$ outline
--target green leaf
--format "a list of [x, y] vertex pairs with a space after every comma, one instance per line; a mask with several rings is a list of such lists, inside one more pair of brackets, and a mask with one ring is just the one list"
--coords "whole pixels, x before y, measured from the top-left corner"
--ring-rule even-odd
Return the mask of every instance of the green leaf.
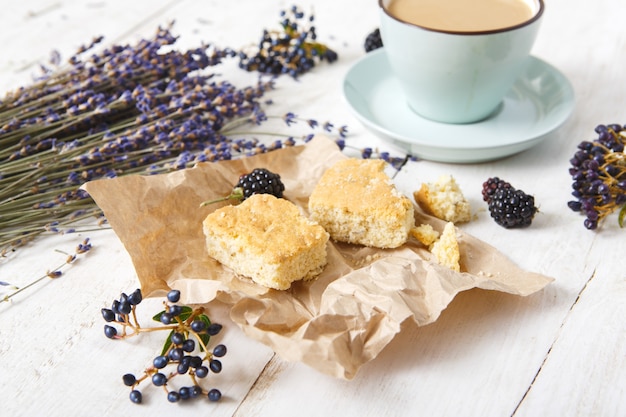
[[171, 330], [165, 342], [162, 350], [161, 355], [165, 355], [168, 351], [172, 343], [171, 338], [174, 333], [174, 330], [175, 329]]
[[624, 227], [624, 221], [626, 217], [626, 204], [624, 204], [621, 208], [618, 217], [618, 223], [621, 229], [622, 228]]
[[161, 317], [165, 312], [164, 310], [158, 313], [154, 316], [153, 317], [152, 319], [155, 321], [160, 322]]
[[191, 307], [187, 306], [182, 306], [182, 310], [180, 315], [178, 316], [182, 322], [188, 319], [191, 315], [193, 311], [193, 310]]
[[[202, 342], [207, 347], [211, 336], [207, 333], [203, 333], [199, 335], [199, 336]], [[198, 318], [204, 322], [206, 326], [207, 330], [211, 323], [211, 322], [209, 318], [206, 314], [201, 314]], [[204, 351], [204, 350], [201, 345], [199, 350]]]

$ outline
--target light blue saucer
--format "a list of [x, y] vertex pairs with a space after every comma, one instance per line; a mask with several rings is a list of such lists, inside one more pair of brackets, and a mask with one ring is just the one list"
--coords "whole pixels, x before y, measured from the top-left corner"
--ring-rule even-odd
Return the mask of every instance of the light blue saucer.
[[412, 154], [426, 160], [456, 163], [475, 163], [498, 159], [526, 150], [543, 140], [566, 120], [574, 108], [574, 93], [571, 84], [556, 68], [537, 58], [532, 57], [525, 71], [507, 95], [498, 109], [487, 119], [472, 124], [445, 124], [423, 118], [410, 110], [403, 97], [401, 87], [391, 73], [384, 47], [367, 54], [352, 66], [346, 75], [343, 85], [344, 96], [359, 120], [377, 136], [403, 147]]

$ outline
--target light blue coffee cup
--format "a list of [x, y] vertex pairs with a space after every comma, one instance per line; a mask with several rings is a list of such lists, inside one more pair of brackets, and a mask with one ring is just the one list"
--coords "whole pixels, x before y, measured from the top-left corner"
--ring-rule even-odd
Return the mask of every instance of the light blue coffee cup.
[[454, 32], [434, 30], [411, 24], [389, 14], [386, 9], [392, 0], [379, 0], [380, 12], [380, 29], [384, 47], [392, 72], [402, 86], [409, 107], [420, 116], [439, 122], [456, 124], [477, 122], [486, 118], [497, 111], [507, 93], [524, 70], [537, 35], [544, 9], [543, 0], [526, 0], [535, 13], [531, 19], [519, 25], [502, 29], [479, 32]]

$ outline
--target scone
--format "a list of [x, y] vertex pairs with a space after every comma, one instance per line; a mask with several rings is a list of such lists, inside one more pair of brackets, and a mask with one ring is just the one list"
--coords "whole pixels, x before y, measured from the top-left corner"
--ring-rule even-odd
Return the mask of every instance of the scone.
[[467, 222], [471, 220], [470, 204], [465, 198], [460, 188], [454, 178], [450, 175], [442, 175], [433, 183], [423, 183], [420, 189], [413, 193], [415, 200], [423, 210], [432, 215], [443, 220], [458, 223]]
[[288, 289], [294, 281], [314, 278], [322, 271], [327, 261], [326, 245], [329, 238], [328, 233], [319, 225], [303, 216], [294, 204], [284, 199], [280, 199], [268, 194], [257, 194], [248, 198], [239, 205], [222, 207], [208, 215], [203, 222], [203, 230], [206, 237], [206, 246], [209, 255], [238, 274], [249, 277], [255, 282], [263, 286], [279, 290]]
[[427, 224], [422, 224], [411, 229], [411, 235], [421, 243], [426, 246], [429, 247], [439, 238], [439, 234], [431, 225]]
[[454, 224], [452, 222], [448, 222], [445, 226], [438, 240], [437, 240], [431, 245], [430, 250], [437, 260], [439, 264], [446, 266], [460, 273], [460, 253]]
[[367, 160], [351, 158], [336, 163], [325, 172], [309, 198], [308, 206], [311, 218], [320, 224], [330, 235], [333, 240], [379, 248], [393, 248], [401, 246], [407, 241], [409, 233], [414, 224], [414, 209], [410, 200], [396, 189], [393, 183], [384, 171], [386, 162], [382, 160]]

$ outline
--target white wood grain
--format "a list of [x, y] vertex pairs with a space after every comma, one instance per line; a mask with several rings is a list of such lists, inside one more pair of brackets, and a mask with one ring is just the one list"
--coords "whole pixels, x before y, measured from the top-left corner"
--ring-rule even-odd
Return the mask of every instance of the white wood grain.
[[[422, 161], [409, 163], [396, 178], [399, 188], [409, 195], [423, 181], [433, 180], [440, 174], [453, 174], [474, 207], [475, 219], [461, 228], [500, 249], [523, 268], [555, 277], [556, 281], [538, 294], [523, 298], [477, 289], [460, 294], [434, 324], [420, 328], [407, 324], [400, 335], [373, 361], [365, 365], [352, 382], [332, 379], [298, 363], [286, 363], [266, 347], [245, 337], [229, 320], [224, 306], [210, 306], [210, 315], [226, 325], [221, 339], [229, 346], [222, 373], [213, 380], [225, 395], [221, 403], [196, 402], [171, 406], [156, 388], [145, 389], [145, 405], [131, 405], [120, 375], [146, 366], [161, 347], [156, 334], [114, 343], [103, 336], [100, 310], [122, 291], [131, 291], [138, 285], [129, 257], [113, 231], [48, 237], [0, 261], [0, 279], [21, 285], [57, 266], [77, 243], [89, 235], [95, 248], [55, 281], [47, 280], [0, 307], [0, 384], [3, 393], [2, 415], [20, 416], [59, 415], [141, 416], [174, 411], [177, 415], [256, 416], [326, 415], [359, 416], [619, 416], [626, 415], [626, 355], [624, 234], [612, 216], [599, 233], [584, 230], [581, 217], [566, 208], [570, 192], [568, 161], [580, 140], [593, 138], [597, 123], [626, 122], [625, 76], [620, 58], [626, 50], [626, 33], [618, 19], [626, 10], [621, 0], [576, 1], [549, 0], [534, 54], [558, 67], [575, 87], [577, 106], [569, 121], [535, 148], [504, 160], [475, 165], [452, 165]], [[196, 45], [202, 40], [236, 48], [257, 40], [261, 30], [278, 22], [278, 11], [291, 2], [213, 0], [208, 2], [160, 0], [82, 2], [66, 0], [33, 0], [8, 6], [0, 16], [0, 91], [7, 91], [28, 82], [53, 49], [58, 49], [65, 58], [94, 35], [105, 35], [108, 42], [131, 42], [150, 35], [158, 25], [174, 20], [181, 47]], [[377, 25], [377, 1], [298, 1], [298, 5], [314, 8], [320, 38], [338, 51], [341, 61], [322, 67], [298, 81], [280, 79], [271, 95], [273, 116], [292, 111], [303, 117], [349, 125], [349, 143], [354, 154], [363, 146], [375, 146], [401, 155], [401, 150], [372, 137], [353, 117], [341, 95], [341, 79], [352, 63], [363, 55], [363, 37]], [[496, 174], [535, 196], [541, 209], [531, 229], [506, 231], [490, 220], [480, 196], [481, 182]], [[252, 83], [256, 79], [231, 63], [219, 68], [224, 77], [239, 85]], [[160, 299], [142, 303], [142, 317], [146, 322], [159, 307]]]

